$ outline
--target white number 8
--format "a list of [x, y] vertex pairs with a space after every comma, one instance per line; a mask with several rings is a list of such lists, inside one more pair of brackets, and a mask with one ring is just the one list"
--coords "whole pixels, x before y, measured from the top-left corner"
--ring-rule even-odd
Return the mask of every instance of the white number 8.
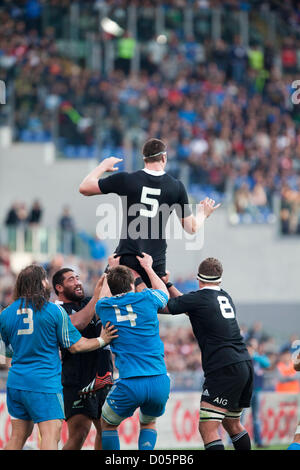
[[219, 303], [221, 312], [223, 317], [227, 319], [234, 318], [235, 316], [234, 310], [227, 297], [223, 296], [218, 296], [217, 299]]

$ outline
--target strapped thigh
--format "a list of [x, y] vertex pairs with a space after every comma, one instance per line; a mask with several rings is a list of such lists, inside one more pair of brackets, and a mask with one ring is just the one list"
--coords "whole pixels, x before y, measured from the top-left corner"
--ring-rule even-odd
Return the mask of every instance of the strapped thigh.
[[199, 421], [202, 422], [213, 421], [217, 421], [222, 422], [226, 414], [226, 410], [225, 409], [223, 413], [221, 410], [216, 410], [216, 409], [203, 406], [201, 406], [200, 409], [200, 414]]
[[225, 415], [226, 418], [231, 419], [240, 419], [240, 418], [242, 414], [243, 410], [242, 409], [240, 410], [228, 410]]
[[139, 417], [141, 425], [142, 424], [148, 424], [152, 423], [156, 421], [157, 417], [149, 416], [142, 413], [140, 409], [139, 413]]

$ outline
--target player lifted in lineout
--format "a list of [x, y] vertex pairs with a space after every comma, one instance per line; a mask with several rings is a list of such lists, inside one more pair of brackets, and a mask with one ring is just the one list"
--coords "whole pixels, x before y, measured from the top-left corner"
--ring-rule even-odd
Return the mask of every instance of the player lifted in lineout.
[[[167, 161], [167, 148], [165, 143], [158, 139], [152, 138], [144, 144], [142, 151], [144, 162], [144, 169], [132, 173], [118, 172], [103, 179], [103, 175], [107, 172], [116, 172], [119, 168], [115, 166], [123, 159], [112, 157], [105, 159], [91, 172], [86, 176], [80, 185], [79, 192], [85, 196], [89, 196], [113, 193], [122, 197], [123, 221], [120, 241], [115, 253], [120, 257], [120, 264], [125, 265], [138, 272], [149, 288], [151, 285], [148, 277], [135, 256], [142, 256], [143, 251], [153, 258], [153, 268], [158, 276], [164, 276], [166, 268], [166, 252], [167, 246], [165, 233], [168, 219], [172, 211], [175, 210], [184, 230], [191, 235], [197, 233], [207, 217], [218, 208], [220, 204], [216, 205], [214, 200], [207, 198], [198, 204], [196, 215], [191, 214], [187, 192], [182, 182], [165, 173]], [[139, 237], [132, 233], [130, 227], [135, 227], [139, 225]], [[138, 216], [138, 223], [135, 222]]]

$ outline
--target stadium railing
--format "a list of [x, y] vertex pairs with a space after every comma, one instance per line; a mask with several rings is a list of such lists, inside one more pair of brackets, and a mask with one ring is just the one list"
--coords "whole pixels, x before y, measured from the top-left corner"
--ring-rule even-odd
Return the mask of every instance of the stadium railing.
[[46, 259], [59, 253], [66, 255], [74, 255], [84, 259], [91, 259], [90, 250], [88, 245], [78, 233], [64, 231], [58, 228], [50, 228], [42, 226], [32, 227], [12, 227], [0, 227], [0, 244], [8, 247], [12, 253], [25, 254], [31, 254], [38, 260]]

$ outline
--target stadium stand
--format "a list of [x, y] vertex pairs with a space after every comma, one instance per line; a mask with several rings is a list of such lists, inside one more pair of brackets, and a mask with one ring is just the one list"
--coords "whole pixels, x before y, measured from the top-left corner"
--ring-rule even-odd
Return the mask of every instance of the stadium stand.
[[[132, 151], [132, 166], [136, 167], [140, 143], [149, 135], [168, 140], [170, 169], [176, 176], [185, 167], [191, 193], [197, 199], [208, 193], [222, 201], [227, 191], [231, 191], [230, 222], [235, 223], [274, 223], [274, 195], [281, 200], [281, 234], [299, 234], [299, 176], [298, 111], [291, 101], [291, 85], [299, 70], [299, 31], [297, 10], [291, 1], [275, 8], [273, 3], [247, 2], [189, 2], [189, 15], [184, 12], [183, 2], [143, 3], [137, 7], [134, 2], [74, 2], [42, 2], [34, 1], [5, 2], [0, 11], [2, 28], [0, 34], [0, 63], [1, 77], [14, 97], [14, 139], [24, 142], [40, 142], [55, 141], [59, 153], [66, 158], [99, 158], [111, 154], [118, 156], [124, 148]], [[99, 22], [105, 17], [118, 23], [124, 34], [119, 38], [99, 28]], [[104, 57], [91, 64], [88, 48], [92, 43]], [[290, 35], [280, 42], [279, 34], [284, 26], [289, 26]], [[126, 53], [130, 38], [133, 45], [128, 58], [118, 57]], [[273, 30], [265, 21], [269, 12], [274, 21]], [[212, 26], [217, 24], [221, 14], [221, 34]], [[164, 34], [156, 35], [160, 20]], [[248, 40], [244, 29], [248, 24]], [[270, 42], [273, 33], [277, 41]], [[132, 27], [128, 38], [128, 25]]]
[[[261, 249], [271, 259], [275, 253], [281, 264], [280, 253], [295, 253], [300, 233], [300, 118], [293, 83], [300, 75], [300, 15], [299, 2], [288, 0], [284, 2], [247, 0], [168, 0], [160, 1], [108, 0], [4, 0], [0, 6], [0, 78], [6, 85], [7, 103], [0, 106], [0, 128], [10, 127], [13, 143], [41, 145], [54, 142], [57, 162], [88, 163], [112, 155], [125, 157], [124, 165], [130, 170], [140, 168], [140, 145], [150, 136], [168, 141], [168, 172], [185, 181], [192, 201], [198, 201], [207, 195], [224, 204], [228, 225], [245, 229], [275, 227], [273, 231], [239, 233], [240, 246], [236, 245], [237, 254], [250, 249], [243, 239], [263, 240]], [[11, 200], [0, 219], [0, 311], [11, 302], [16, 274], [12, 259], [21, 242], [25, 252], [33, 252], [37, 238], [41, 253], [39, 260], [45, 267], [50, 278], [54, 271], [66, 265], [79, 269], [87, 294], [91, 293], [98, 277], [104, 271], [109, 247], [78, 225], [78, 214], [70, 212], [69, 201], [62, 201], [52, 227], [44, 223], [44, 209], [37, 197], [32, 203]], [[165, 345], [166, 363], [172, 378], [172, 391], [186, 390], [199, 392], [203, 379], [201, 356], [190, 327], [185, 323], [176, 325], [166, 321], [161, 323], [161, 337]], [[267, 356], [271, 365], [262, 372], [262, 391], [274, 393], [280, 380], [278, 365], [287, 349], [292, 355], [298, 335], [288, 338], [285, 331], [276, 337], [262, 324], [250, 318], [242, 327], [243, 338], [257, 340], [256, 354]], [[194, 276], [185, 273], [172, 280], [183, 293], [198, 288]], [[267, 303], [271, 298], [271, 283], [279, 279], [270, 265], [265, 285]], [[281, 239], [297, 242], [286, 252], [270, 240], [271, 234]], [[0, 366], [0, 389], [4, 391], [8, 364]], [[230, 237], [228, 232], [224, 239], [219, 235], [218, 251], [224, 253]], [[49, 253], [47, 246], [54, 230], [56, 253]], [[250, 305], [246, 311], [260, 317], [259, 309]], [[296, 262], [292, 265], [279, 267], [286, 273], [294, 270]], [[251, 285], [254, 292], [262, 283], [261, 278]], [[244, 267], [242, 258], [232, 262], [236, 266]], [[279, 305], [280, 315], [285, 313], [285, 306]], [[264, 314], [274, 313], [273, 304]], [[250, 265], [252, 274], [258, 268]]]

